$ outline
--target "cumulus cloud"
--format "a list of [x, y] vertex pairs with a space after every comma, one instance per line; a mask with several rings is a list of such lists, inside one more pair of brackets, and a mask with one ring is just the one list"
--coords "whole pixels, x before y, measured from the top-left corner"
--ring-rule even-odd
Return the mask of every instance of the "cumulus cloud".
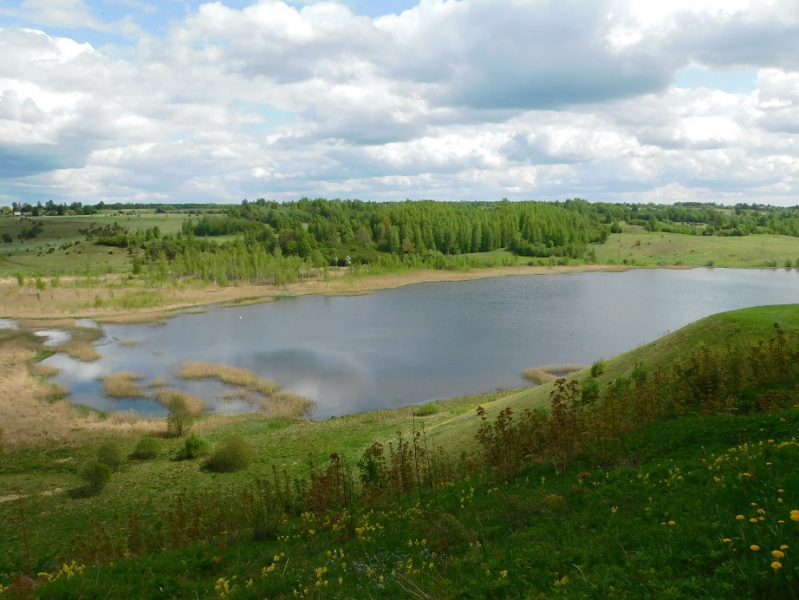
[[[148, 34], [127, 49], [93, 46], [77, 37], [48, 34], [49, 27], [142, 30], [133, 21], [102, 23], [82, 0], [28, 0], [1, 13], [41, 24], [45, 31], [6, 26], [0, 33], [0, 197], [36, 200], [36, 195], [85, 201], [237, 201], [245, 197], [347, 196], [368, 199], [440, 198], [466, 199], [586, 197], [595, 200], [667, 201], [689, 199], [770, 202], [795, 204], [799, 111], [799, 6], [792, 0], [676, 0], [667, 7], [642, 0], [424, 0], [399, 14], [371, 18], [357, 13], [358, 3], [257, 1], [239, 10], [219, 1], [206, 3], [171, 24], [165, 35]], [[718, 72], [743, 66], [759, 71], [756, 90], [732, 94], [712, 87], [676, 88], [675, 72], [691, 64]]]

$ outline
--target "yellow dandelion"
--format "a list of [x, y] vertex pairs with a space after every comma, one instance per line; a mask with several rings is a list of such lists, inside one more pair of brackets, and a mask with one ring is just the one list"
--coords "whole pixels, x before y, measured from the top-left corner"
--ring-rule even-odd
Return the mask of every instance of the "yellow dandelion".
[[744, 515], [740, 515], [740, 514], [736, 516], [736, 519], [739, 520], [743, 520], [745, 519]]
[[799, 521], [799, 512], [792, 512], [790, 516], [791, 520], [798, 521]]
[[668, 523], [668, 525], [673, 526], [676, 524], [675, 521], [671, 520]]
[[781, 546], [780, 544], [780, 550], [785, 550], [789, 548], [790, 547], [786, 544], [782, 544]]
[[754, 518], [750, 518], [749, 521], [753, 523], [757, 523], [758, 521], [758, 519], [753, 517]]
[[750, 549], [753, 551], [759, 551], [760, 549], [759, 545], [753, 544], [750, 547]]
[[723, 541], [725, 543], [730, 543], [733, 541], [729, 538], [724, 538]]
[[783, 557], [785, 556], [784, 552], [783, 552], [779, 550], [773, 550], [772, 553], [773, 557], [777, 559], [785, 558]]
[[781, 569], [782, 568], [782, 564], [778, 561], [774, 560], [771, 564], [772, 569], [777, 570]]

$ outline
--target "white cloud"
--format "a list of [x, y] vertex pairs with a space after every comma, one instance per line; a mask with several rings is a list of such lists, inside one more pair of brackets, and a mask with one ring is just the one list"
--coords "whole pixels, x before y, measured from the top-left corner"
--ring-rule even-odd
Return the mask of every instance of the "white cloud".
[[[88, 202], [151, 199], [178, 201], [238, 201], [242, 198], [338, 195], [374, 199], [435, 198], [446, 199], [555, 198], [578, 196], [596, 200], [687, 199], [695, 189], [697, 199], [788, 202], [797, 189], [799, 61], [797, 4], [787, 0], [682, 1], [665, 10], [642, 0], [507, 0], [423, 0], [413, 10], [372, 20], [332, 1], [297, 8], [276, 0], [261, 0], [240, 11], [212, 1], [174, 24], [167, 37], [149, 36], [125, 53], [31, 30], [6, 27], [0, 30], [0, 191], [2, 198], [38, 194]], [[718, 68], [744, 64], [759, 69], [757, 91], [731, 94], [710, 88], [684, 89], [671, 85], [676, 71], [690, 64]], [[82, 1], [26, 2], [20, 9], [49, 25], [65, 27], [75, 15], [92, 18]]]

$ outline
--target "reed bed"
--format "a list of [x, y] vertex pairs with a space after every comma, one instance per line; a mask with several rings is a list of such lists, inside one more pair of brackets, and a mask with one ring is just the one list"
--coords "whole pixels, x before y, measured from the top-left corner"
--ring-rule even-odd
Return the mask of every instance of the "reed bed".
[[245, 389], [245, 390], [228, 391], [221, 395], [220, 399], [226, 402], [231, 402], [239, 400], [243, 400], [248, 402], [251, 404], [255, 404], [259, 399], [258, 395]]
[[160, 388], [169, 386], [169, 382], [164, 378], [156, 378], [148, 382], [146, 387], [151, 388]]
[[121, 339], [117, 342], [119, 346], [126, 347], [131, 347], [136, 345], [140, 343], [140, 340], [133, 338], [124, 338], [126, 339]]
[[523, 377], [539, 385], [556, 380], [561, 377], [587, 368], [587, 365], [571, 364], [564, 364], [562, 365], [546, 365], [525, 370], [523, 373]]
[[93, 362], [99, 359], [100, 355], [96, 349], [91, 343], [81, 340], [77, 340], [73, 339], [57, 346], [52, 347], [53, 351], [64, 353], [76, 360], [83, 362]]
[[269, 398], [260, 402], [260, 408], [263, 414], [268, 418], [294, 418], [308, 415], [313, 409], [315, 405], [314, 401], [302, 395], [286, 391], [280, 390]]
[[142, 378], [141, 375], [131, 372], [125, 371], [103, 376], [101, 378], [103, 385], [104, 394], [110, 398], [142, 398], [146, 396], [136, 382]]
[[58, 374], [61, 370], [56, 367], [49, 365], [42, 364], [37, 362], [30, 365], [30, 372], [34, 375], [46, 378], [52, 377]]
[[112, 424], [119, 425], [134, 425], [139, 423], [142, 419], [141, 415], [135, 411], [131, 410], [125, 410], [121, 411], [117, 411], [110, 413], [108, 419]]
[[204, 379], [208, 378], [217, 379], [223, 383], [245, 388], [251, 391], [256, 392], [264, 396], [272, 396], [280, 390], [279, 386], [273, 381], [266, 379], [260, 378], [253, 372], [247, 369], [217, 363], [197, 362], [185, 362], [177, 376], [186, 379]]
[[156, 395], [156, 400], [166, 408], [172, 400], [179, 398], [184, 401], [189, 411], [194, 415], [202, 415], [208, 410], [204, 400], [187, 392], [170, 388], [159, 390]]

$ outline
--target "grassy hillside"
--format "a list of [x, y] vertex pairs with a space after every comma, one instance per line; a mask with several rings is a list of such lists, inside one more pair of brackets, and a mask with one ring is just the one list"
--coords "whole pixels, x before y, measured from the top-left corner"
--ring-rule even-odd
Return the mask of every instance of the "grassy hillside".
[[[110, 211], [88, 216], [71, 216], [24, 218], [20, 217], [0, 217], [0, 241], [7, 234], [13, 239], [10, 243], [0, 242], [0, 277], [18, 272], [25, 274], [82, 273], [88, 266], [96, 272], [100, 269], [130, 270], [130, 259], [125, 250], [96, 245], [85, 241], [85, 236], [78, 231], [94, 225], [103, 226], [116, 222], [132, 231], [144, 230], [157, 226], [164, 234], [178, 232], [187, 215], [179, 214], [157, 214], [151, 211], [128, 211], [122, 214], [117, 211]], [[19, 234], [37, 224], [41, 226], [42, 231], [30, 239], [20, 239]]]
[[[365, 413], [323, 422], [237, 418], [194, 425], [217, 448], [231, 435], [239, 435], [253, 450], [253, 463], [236, 473], [208, 473], [201, 458], [175, 461], [185, 440], [160, 436], [156, 456], [147, 460], [124, 459], [100, 494], [89, 494], [77, 473], [112, 438], [128, 458], [143, 434], [88, 430], [67, 442], [27, 448], [6, 448], [0, 458], [0, 522], [11, 524], [0, 542], [0, 585], [9, 586], [14, 573], [42, 573], [37, 584], [20, 578], [15, 586], [33, 585], [41, 596], [136, 597], [146, 595], [221, 597], [365, 597], [460, 597], [562, 595], [789, 597], [799, 589], [792, 547], [799, 551], [799, 512], [799, 479], [794, 472], [799, 450], [794, 438], [799, 422], [793, 369], [781, 381], [767, 380], [744, 393], [761, 397], [771, 389], [784, 390], [770, 412], [660, 420], [600, 447], [584, 447], [566, 461], [524, 459], [505, 469], [475, 437], [481, 422], [474, 409], [482, 404], [497, 440], [504, 431], [495, 420], [501, 409], [521, 410], [547, 405], [554, 385], [434, 403], [430, 406]], [[775, 321], [788, 333], [799, 331], [799, 305], [754, 308], [712, 316], [621, 356], [610, 358], [598, 380], [607, 390], [644, 362], [652, 375], [668, 369], [699, 347], [722, 348], [729, 343], [770, 339]], [[383, 445], [386, 478], [375, 488], [365, 461], [364, 450], [377, 441]], [[516, 444], [509, 438], [500, 445], [510, 452]], [[579, 381], [588, 377], [587, 371], [574, 374]]]

